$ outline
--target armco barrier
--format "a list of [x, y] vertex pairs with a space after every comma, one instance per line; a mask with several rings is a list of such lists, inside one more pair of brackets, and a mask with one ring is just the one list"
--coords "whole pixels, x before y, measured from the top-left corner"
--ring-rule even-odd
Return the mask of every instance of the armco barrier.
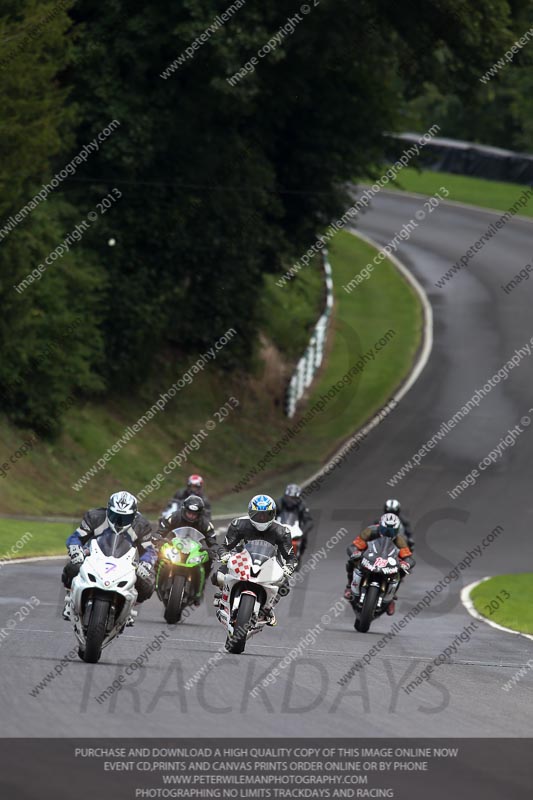
[[298, 402], [312, 382], [314, 377], [322, 362], [333, 302], [333, 285], [331, 267], [329, 262], [326, 247], [322, 251], [322, 262], [325, 275], [326, 291], [326, 308], [316, 324], [305, 352], [298, 362], [290, 380], [286, 393], [285, 404], [285, 413], [289, 418], [293, 416]]
[[[530, 185], [533, 183], [533, 156], [470, 142], [444, 138], [435, 138], [426, 144], [420, 158], [420, 166], [438, 172], [445, 172], [499, 181]], [[413, 144], [419, 141], [420, 133], [402, 133], [389, 135], [392, 145], [388, 148], [391, 158], [395, 158], [397, 148], [404, 148], [406, 143]]]

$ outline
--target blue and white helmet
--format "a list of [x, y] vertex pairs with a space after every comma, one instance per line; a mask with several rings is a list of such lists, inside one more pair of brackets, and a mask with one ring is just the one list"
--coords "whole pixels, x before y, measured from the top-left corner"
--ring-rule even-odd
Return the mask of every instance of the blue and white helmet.
[[127, 531], [131, 525], [137, 513], [137, 501], [134, 495], [126, 491], [121, 491], [115, 493], [110, 496], [107, 508], [107, 518], [110, 528], [116, 533], [123, 533]]
[[248, 506], [248, 515], [252, 524], [258, 531], [265, 531], [270, 527], [276, 515], [276, 505], [274, 500], [268, 495], [257, 495], [253, 497]]
[[379, 532], [383, 535], [393, 538], [397, 535], [400, 529], [401, 522], [398, 516], [392, 513], [386, 513], [380, 519], [379, 528]]

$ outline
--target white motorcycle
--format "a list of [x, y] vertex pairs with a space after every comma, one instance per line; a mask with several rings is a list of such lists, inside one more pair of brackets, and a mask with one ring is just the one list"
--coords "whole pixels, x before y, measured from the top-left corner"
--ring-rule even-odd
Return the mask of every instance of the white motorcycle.
[[284, 509], [277, 517], [277, 521], [279, 522], [289, 529], [292, 543], [293, 550], [297, 558], [296, 570], [300, 568], [301, 551], [303, 539], [303, 532], [299, 522], [298, 512], [290, 510]]
[[71, 607], [75, 634], [79, 644], [78, 653], [81, 659], [89, 663], [97, 663], [100, 658], [102, 649], [123, 631], [137, 597], [135, 586], [137, 578], [136, 569], [138, 562], [138, 554], [136, 549], [124, 535], [115, 533], [109, 529], [101, 535], [91, 540], [89, 553], [72, 583]]
[[285, 576], [278, 560], [276, 546], [264, 540], [253, 540], [246, 543], [241, 551], [232, 554], [227, 563], [228, 568], [217, 612], [217, 617], [227, 630], [225, 649], [232, 654], [243, 654], [248, 638], [262, 630], [267, 623], [267, 619], [261, 617], [260, 612], [271, 610]]

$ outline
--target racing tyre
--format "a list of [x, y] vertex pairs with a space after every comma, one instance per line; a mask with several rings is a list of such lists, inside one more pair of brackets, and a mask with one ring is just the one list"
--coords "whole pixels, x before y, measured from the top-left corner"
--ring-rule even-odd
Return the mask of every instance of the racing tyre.
[[92, 607], [86, 635], [86, 639], [85, 650], [79, 653], [83, 652], [83, 660], [88, 663], [97, 663], [101, 655], [102, 645], [106, 632], [106, 628], [109, 610], [109, 603], [101, 598], [95, 598]]
[[233, 654], [243, 654], [247, 639], [247, 634], [250, 628], [253, 613], [255, 604], [255, 598], [251, 595], [246, 594], [241, 596], [233, 635], [227, 637], [225, 647], [226, 651]]
[[358, 618], [356, 620], [355, 627], [359, 632], [366, 633], [369, 629], [374, 616], [376, 606], [380, 590], [378, 586], [371, 585], [367, 590], [363, 606]]
[[180, 621], [183, 608], [183, 602], [186, 580], [184, 576], [180, 575], [176, 575], [173, 580], [167, 605], [163, 616], [168, 624], [174, 624]]

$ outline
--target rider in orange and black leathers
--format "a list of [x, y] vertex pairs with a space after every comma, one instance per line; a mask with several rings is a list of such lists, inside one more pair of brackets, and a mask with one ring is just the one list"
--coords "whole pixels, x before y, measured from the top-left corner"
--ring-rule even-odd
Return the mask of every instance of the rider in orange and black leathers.
[[400, 566], [400, 572], [403, 579], [415, 564], [415, 561], [407, 540], [401, 530], [401, 521], [395, 514], [384, 514], [381, 518], [379, 524], [374, 524], [367, 527], [353, 540], [352, 545], [348, 547], [348, 561], [346, 562], [347, 584], [344, 594], [346, 599], [352, 599], [352, 583], [355, 584], [355, 596], [358, 596], [358, 588], [362, 575], [358, 567], [359, 560], [367, 548], [368, 542], [381, 536], [387, 536], [391, 538], [399, 550]]

